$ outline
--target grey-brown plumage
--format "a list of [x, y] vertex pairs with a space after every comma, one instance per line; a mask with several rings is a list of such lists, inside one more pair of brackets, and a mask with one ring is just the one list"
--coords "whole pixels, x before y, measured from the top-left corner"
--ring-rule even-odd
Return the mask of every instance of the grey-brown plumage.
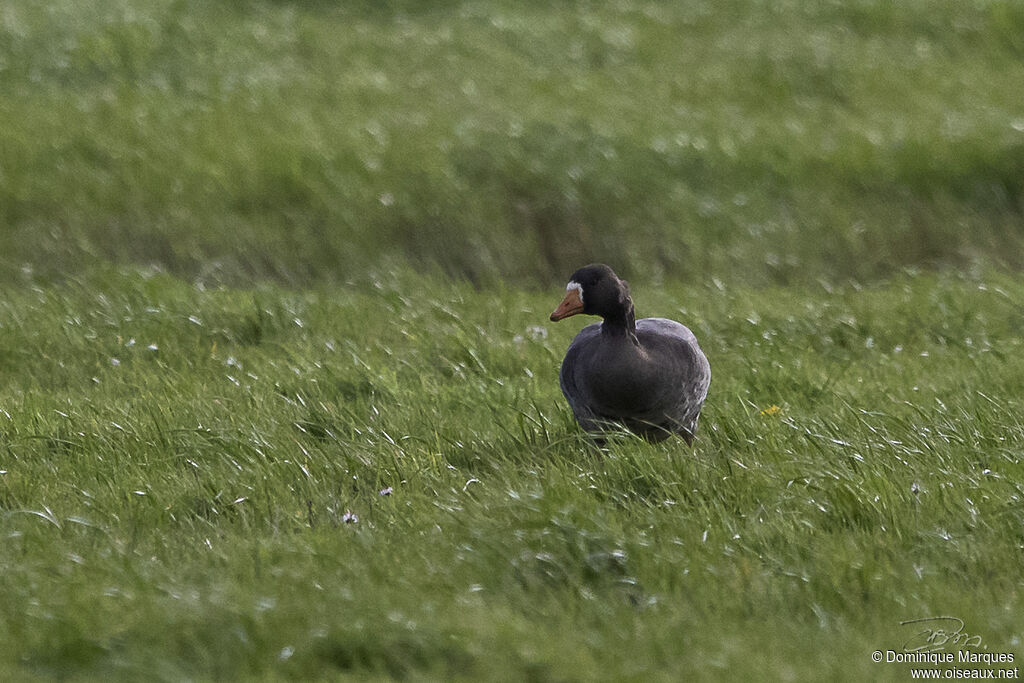
[[570, 279], [565, 300], [550, 316], [554, 321], [579, 313], [599, 315], [604, 321], [586, 326], [573, 340], [562, 363], [560, 375], [561, 388], [579, 424], [590, 433], [623, 427], [652, 441], [659, 441], [675, 433], [692, 444], [701, 410], [710, 384], [710, 367], [692, 332], [682, 324], [663, 318], [635, 319], [628, 285], [606, 265], [590, 265], [576, 271]]

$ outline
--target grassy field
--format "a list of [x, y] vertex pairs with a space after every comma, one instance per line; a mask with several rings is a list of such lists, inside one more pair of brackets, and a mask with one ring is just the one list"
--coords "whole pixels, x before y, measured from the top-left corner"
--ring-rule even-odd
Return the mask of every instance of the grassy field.
[[389, 259], [415, 259], [476, 282], [558, 283], [583, 262], [614, 260], [626, 276], [738, 279], [763, 286], [819, 277], [873, 279], [905, 266], [1024, 265], [1024, 5], [1014, 0], [858, 0], [840, 3], [730, 1], [577, 3], [408, 1], [335, 3], [313, 1], [93, 0], [71, 4], [9, 0], [0, 14], [0, 215], [5, 276], [16, 279], [25, 263], [50, 278], [94, 260], [158, 264], [210, 282], [245, 283], [255, 277], [289, 282], [346, 281]]
[[509, 679], [677, 679], [686, 671], [708, 678], [903, 679], [907, 667], [871, 663], [871, 650], [897, 649], [911, 636], [898, 620], [953, 613], [993, 651], [1020, 651], [1024, 450], [1021, 286], [1009, 278], [907, 278], [866, 290], [736, 290], [706, 286], [638, 289], [642, 311], [685, 319], [702, 338], [716, 375], [697, 446], [620, 442], [601, 454], [581, 439], [557, 390], [557, 362], [577, 326], [544, 322], [559, 293], [482, 292], [416, 276], [392, 278], [373, 289], [201, 291], [170, 277], [110, 272], [67, 286], [20, 292], [2, 308], [3, 443], [0, 483], [4, 548], [0, 561], [0, 667], [29, 674], [168, 678], [313, 677], [342, 673]]
[[[921, 629], [899, 621], [955, 615], [988, 652], [1024, 654], [1024, 340], [1024, 5], [1010, 1], [585, 3], [122, 0], [69, 3], [11, 0], [0, 6], [0, 612], [0, 677], [141, 680], [404, 678], [423, 680], [908, 680], [909, 665], [871, 662], [872, 651], [899, 650]], [[632, 282], [638, 315], [675, 317], [697, 332], [714, 374], [696, 446], [620, 439], [601, 452], [580, 435], [558, 390], [557, 365], [582, 320], [548, 323], [569, 272], [590, 260], [608, 261]]]

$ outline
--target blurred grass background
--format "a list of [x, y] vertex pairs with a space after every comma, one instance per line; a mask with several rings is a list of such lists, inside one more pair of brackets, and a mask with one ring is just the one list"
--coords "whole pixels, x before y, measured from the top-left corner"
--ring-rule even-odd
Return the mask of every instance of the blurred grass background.
[[[1024, 299], [1024, 3], [1007, 0], [606, 2], [234, 0], [6, 0], [0, 4], [0, 393], [0, 674], [3, 679], [511, 680], [907, 680], [909, 666], [873, 664], [869, 652], [907, 642], [898, 620], [953, 613], [993, 652], [1019, 652], [1022, 614]], [[694, 329], [716, 370], [696, 447], [624, 441], [596, 454], [576, 427], [558, 389], [557, 366], [580, 321], [546, 325], [564, 278], [583, 262], [605, 260], [632, 279], [639, 312], [678, 318]]]
[[821, 279], [871, 280], [906, 266], [1020, 268], [1024, 263], [1024, 5], [1016, 1], [692, 2], [392, 2], [133, 0], [67, 3], [11, 0], [0, 12], [0, 279], [60, 278], [105, 261], [152, 265], [189, 278], [232, 283], [268, 278], [295, 285], [355, 279], [402, 262], [480, 283], [504, 279], [522, 284], [559, 282], [583, 261], [611, 260], [629, 277], [698, 281], [714, 277], [758, 286]]

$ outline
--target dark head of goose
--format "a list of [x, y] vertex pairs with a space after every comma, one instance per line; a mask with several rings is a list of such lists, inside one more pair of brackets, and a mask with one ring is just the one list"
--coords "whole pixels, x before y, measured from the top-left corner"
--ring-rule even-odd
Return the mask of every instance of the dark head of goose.
[[621, 324], [629, 326], [633, 324], [633, 307], [628, 283], [620, 279], [609, 266], [602, 264], [593, 264], [581, 268], [572, 274], [566, 288], [565, 298], [550, 315], [551, 321], [557, 321], [580, 313], [599, 316], [608, 322]]

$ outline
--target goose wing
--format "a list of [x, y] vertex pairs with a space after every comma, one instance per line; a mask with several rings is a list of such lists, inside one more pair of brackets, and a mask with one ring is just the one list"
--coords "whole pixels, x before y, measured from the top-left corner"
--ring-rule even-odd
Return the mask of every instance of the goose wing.
[[664, 416], [663, 426], [678, 433], [680, 428], [692, 435], [710, 384], [711, 372], [709, 363], [699, 346], [693, 333], [685, 326], [675, 321], [663, 318], [647, 318], [637, 322], [637, 333], [640, 344], [658, 370], [650, 390], [658, 399], [659, 408]]

